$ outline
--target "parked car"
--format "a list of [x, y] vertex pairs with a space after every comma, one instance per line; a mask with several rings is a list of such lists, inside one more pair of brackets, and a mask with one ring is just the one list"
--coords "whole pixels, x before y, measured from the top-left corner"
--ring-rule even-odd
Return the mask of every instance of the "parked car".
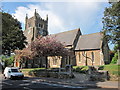
[[7, 79], [5, 78], [14, 79], [23, 79], [24, 75], [20, 70], [19, 68], [15, 67], [6, 67], [4, 71], [4, 78]]

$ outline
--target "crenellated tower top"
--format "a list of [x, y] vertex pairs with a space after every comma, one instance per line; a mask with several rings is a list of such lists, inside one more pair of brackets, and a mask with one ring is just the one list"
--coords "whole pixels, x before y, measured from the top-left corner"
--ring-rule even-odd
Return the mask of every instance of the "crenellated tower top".
[[24, 33], [27, 38], [28, 43], [31, 43], [31, 41], [38, 37], [40, 34], [40, 36], [44, 36], [48, 35], [48, 15], [46, 15], [46, 19], [42, 19], [39, 14], [39, 12], [38, 14], [35, 8], [34, 16], [30, 18], [29, 19], [27, 14], [26, 13], [25, 24], [25, 29]]

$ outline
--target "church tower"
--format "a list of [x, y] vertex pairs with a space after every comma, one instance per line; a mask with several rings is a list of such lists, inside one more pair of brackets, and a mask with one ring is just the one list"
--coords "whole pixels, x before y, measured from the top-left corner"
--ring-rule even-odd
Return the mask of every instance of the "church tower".
[[48, 35], [48, 15], [46, 16], [46, 20], [42, 19], [38, 13], [37, 14], [36, 10], [35, 8], [34, 16], [30, 18], [29, 19], [26, 13], [25, 24], [25, 29], [24, 34], [27, 38], [27, 42], [30, 43], [32, 43], [30, 42], [36, 39], [34, 38], [37, 38], [40, 34], [40, 36], [44, 36]]

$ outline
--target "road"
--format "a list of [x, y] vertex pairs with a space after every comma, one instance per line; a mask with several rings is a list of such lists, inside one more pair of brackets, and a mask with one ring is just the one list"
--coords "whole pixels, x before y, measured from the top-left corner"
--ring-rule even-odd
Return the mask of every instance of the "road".
[[38, 81], [39, 78], [30, 78], [26, 77], [22, 80], [17, 80], [3, 79], [2, 82], [2, 89], [4, 90], [5, 89], [9, 89], [14, 90], [12, 89], [17, 90], [24, 90], [22, 89], [28, 90], [32, 90], [42, 88], [66, 88], [58, 85], [52, 84], [51, 84], [43, 82]]
[[[81, 88], [79, 89], [82, 90], [87, 90], [85, 89], [89, 90], [87, 89], [92, 90], [96, 90], [95, 88], [89, 88], [85, 87], [87, 88], [83, 87], [75, 87], [67, 85], [58, 84], [54, 83], [48, 83], [42, 79], [38, 77], [24, 77], [24, 79], [22, 80], [16, 80], [4, 79], [2, 75], [0, 75], [0, 80], [3, 82], [0, 82], [0, 86], [2, 89], [3, 90], [36, 90], [51, 88], [53, 90], [53, 89], [56, 90], [56, 88], [62, 88], [63, 89], [70, 88], [68, 89], [72, 88], [72, 89], [73, 90], [73, 88]], [[103, 89], [97, 88], [97, 90], [116, 90], [117, 89], [111, 89], [101, 88]]]
[[[52, 89], [57, 88], [74, 88], [76, 87], [65, 85], [57, 84], [53, 83], [55, 84], [51, 83], [48, 83], [42, 80], [41, 78], [37, 77], [24, 77], [24, 79], [22, 80], [15, 80], [5, 79], [2, 77], [4, 76], [0, 77], [1, 80], [2, 78], [2, 82], [0, 82], [0, 86], [2, 87], [2, 90], [24, 90], [22, 89], [27, 90], [33, 90], [45, 88], [54, 88]], [[81, 88], [83, 87], [78, 87]]]

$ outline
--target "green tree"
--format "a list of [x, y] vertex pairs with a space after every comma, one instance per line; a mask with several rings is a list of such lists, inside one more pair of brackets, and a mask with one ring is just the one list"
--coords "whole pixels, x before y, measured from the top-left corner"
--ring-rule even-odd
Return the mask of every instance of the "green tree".
[[115, 45], [114, 47], [113, 54], [114, 52], [114, 57], [112, 59], [111, 64], [117, 64], [118, 58], [118, 53], [117, 48], [118, 50], [118, 45]]
[[10, 57], [3, 56], [1, 57], [0, 58], [2, 61], [3, 63], [4, 61], [5, 67], [9, 66], [13, 66], [15, 56], [14, 55]]
[[26, 38], [23, 33], [20, 22], [16, 19], [15, 19], [9, 14], [4, 12], [0, 12], [1, 15], [2, 13], [2, 54], [10, 56], [11, 52], [12, 52], [16, 49], [23, 49], [25, 47], [26, 41], [25, 42]]
[[120, 1], [118, 2], [110, 2], [110, 6], [109, 7], [105, 9], [104, 13], [103, 22], [103, 31], [105, 35], [104, 39], [105, 38], [107, 38], [108, 41], [112, 41], [113, 44], [117, 44], [118, 45], [117, 49], [120, 49]]
[[116, 53], [118, 48], [118, 44], [114, 46], [114, 53]]
[[111, 64], [117, 64], [118, 57], [118, 53], [117, 52], [113, 55], [115, 56], [112, 58]]

